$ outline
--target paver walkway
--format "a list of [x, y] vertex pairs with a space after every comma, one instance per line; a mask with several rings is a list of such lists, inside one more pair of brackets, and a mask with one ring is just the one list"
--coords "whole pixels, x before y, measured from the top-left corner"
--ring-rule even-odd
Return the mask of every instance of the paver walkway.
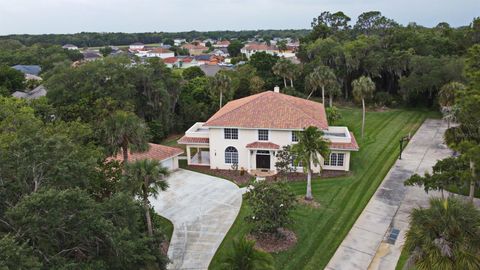
[[166, 192], [161, 192], [157, 199], [151, 198], [151, 202], [156, 212], [170, 220], [174, 224], [174, 229], [168, 252], [168, 256], [173, 263], [168, 266], [169, 269], [207, 269], [210, 262], [219, 246], [239, 213], [242, 201], [242, 190], [233, 183], [223, 179], [186, 170], [180, 170], [171, 174], [168, 180], [170, 186]]
[[[393, 224], [400, 229], [399, 241], [395, 245], [401, 245], [405, 231], [408, 227], [408, 216], [409, 210], [418, 205], [418, 201], [428, 204], [428, 196], [420, 187], [404, 188], [403, 182], [415, 173], [422, 174], [427, 171], [431, 171], [431, 167], [439, 160], [451, 155], [451, 151], [443, 143], [443, 135], [446, 127], [441, 120], [429, 120], [425, 121], [413, 137], [402, 154], [402, 160], [398, 160], [391, 169], [344, 240], [339, 247], [325, 269], [336, 270], [371, 269], [394, 269], [402, 248], [399, 248], [389, 261], [381, 258], [389, 252], [382, 243]], [[393, 222], [396, 215], [397, 225]], [[403, 208], [399, 208], [404, 201]]]

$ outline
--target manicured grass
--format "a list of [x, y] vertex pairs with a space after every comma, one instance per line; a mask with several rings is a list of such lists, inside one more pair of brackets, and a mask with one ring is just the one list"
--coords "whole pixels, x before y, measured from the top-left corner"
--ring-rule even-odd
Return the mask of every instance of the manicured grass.
[[164, 217], [157, 214], [156, 213], [155, 218], [158, 224], [168, 241], [170, 241], [173, 233], [173, 225], [171, 221]]
[[[360, 132], [361, 124], [361, 110], [356, 108], [342, 108], [343, 120], [337, 125], [346, 125], [353, 131], [362, 150], [352, 154], [351, 165], [352, 174], [348, 176], [334, 179], [314, 179], [312, 186], [314, 198], [322, 205], [317, 209], [300, 206], [293, 212], [293, 218], [296, 222], [290, 227], [297, 233], [298, 241], [296, 246], [285, 252], [273, 254], [277, 269], [323, 269], [333, 255], [336, 249], [342, 241], [397, 158], [399, 151], [399, 139], [410, 132], [414, 133], [426, 117], [437, 117], [435, 113], [417, 110], [391, 110], [383, 112], [367, 112], [365, 138], [361, 138]], [[249, 232], [250, 225], [244, 221], [248, 213], [248, 206], [244, 201], [240, 213], [216, 254], [210, 265], [210, 269], [218, 269], [223, 256], [231, 249], [232, 239], [242, 237]], [[291, 188], [299, 195], [304, 194], [306, 187], [305, 182], [290, 183]]]

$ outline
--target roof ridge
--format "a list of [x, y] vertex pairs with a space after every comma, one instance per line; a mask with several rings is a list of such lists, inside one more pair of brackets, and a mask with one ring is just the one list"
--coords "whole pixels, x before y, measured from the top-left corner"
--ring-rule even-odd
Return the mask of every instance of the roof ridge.
[[[273, 92], [269, 90], [267, 91], [266, 91], [256, 94], [257, 95], [256, 97], [241, 105], [235, 108], [227, 113], [223, 114], [220, 116], [216, 118], [212, 119], [211, 118], [207, 120], [207, 122], [205, 123], [208, 127], [208, 122], [215, 120], [217, 120], [223, 117], [227, 114], [231, 113], [238, 110], [246, 105], [251, 103], [252, 102], [256, 100], [260, 97], [265, 95], [269, 93], [273, 93]], [[231, 102], [233, 101], [231, 101], [226, 104], [226, 105]], [[236, 100], [237, 101], [241, 99]], [[249, 97], [244, 97], [247, 98]], [[251, 95], [250, 97], [252, 97]]]
[[[291, 102], [288, 98], [294, 98], [296, 98], [296, 97], [288, 95], [281, 93], [280, 94], [282, 95], [282, 99], [283, 99], [292, 106], [295, 110], [300, 111], [310, 119], [314, 121], [315, 122], [317, 122], [317, 120], [311, 116], [305, 111], [300, 108], [298, 108], [302, 106], [297, 106]], [[314, 103], [318, 103], [316, 102], [312, 102], [314, 101], [306, 100]], [[289, 96], [286, 98], [283, 96]], [[327, 124], [328, 126], [328, 121]], [[323, 107], [323, 104], [322, 105]]]

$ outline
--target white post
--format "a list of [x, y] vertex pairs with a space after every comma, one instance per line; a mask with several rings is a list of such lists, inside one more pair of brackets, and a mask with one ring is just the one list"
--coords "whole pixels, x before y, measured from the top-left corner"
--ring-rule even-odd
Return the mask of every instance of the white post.
[[191, 163], [191, 150], [189, 146], [187, 145], [186, 149], [187, 153], [187, 164], [190, 165]]
[[250, 172], [251, 172], [251, 150], [248, 149], [248, 166], [247, 171]]

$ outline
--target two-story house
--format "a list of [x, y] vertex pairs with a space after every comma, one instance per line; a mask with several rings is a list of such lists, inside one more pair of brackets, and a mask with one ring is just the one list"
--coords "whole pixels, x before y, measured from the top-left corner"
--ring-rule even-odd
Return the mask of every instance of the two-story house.
[[[316, 102], [280, 93], [277, 86], [274, 91], [268, 91], [229, 102], [205, 122], [195, 123], [177, 143], [186, 145], [187, 159], [189, 165], [199, 165], [208, 166], [212, 169], [230, 169], [237, 167], [252, 173], [258, 171], [275, 173], [276, 154], [283, 146], [298, 143], [298, 133], [308, 126], [314, 126], [322, 130], [326, 139], [330, 140], [331, 155], [328, 160], [321, 159], [323, 169], [349, 171], [350, 151], [358, 151], [359, 148], [354, 136], [347, 127], [337, 126], [329, 126], [323, 104]], [[318, 173], [321, 168], [317, 167], [312, 170]], [[298, 167], [298, 172], [304, 168]]]

